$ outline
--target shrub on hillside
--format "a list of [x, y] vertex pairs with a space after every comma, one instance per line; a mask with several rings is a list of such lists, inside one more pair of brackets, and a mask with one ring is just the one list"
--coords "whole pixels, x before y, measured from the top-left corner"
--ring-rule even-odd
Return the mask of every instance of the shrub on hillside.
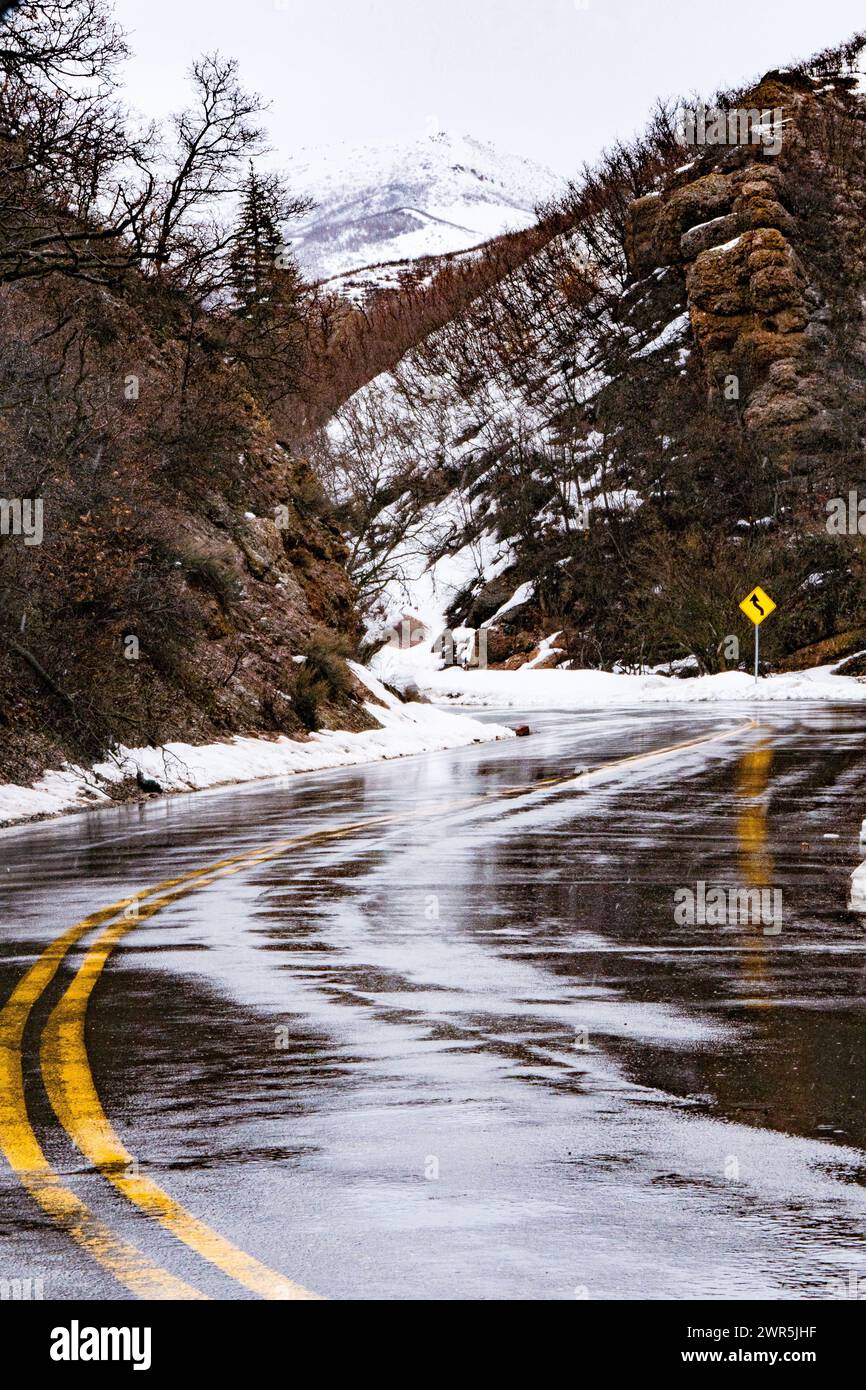
[[292, 692], [292, 701], [295, 712], [300, 721], [309, 732], [318, 731], [321, 727], [320, 707], [327, 697], [327, 689], [324, 684], [307, 665], [299, 665], [295, 673]]

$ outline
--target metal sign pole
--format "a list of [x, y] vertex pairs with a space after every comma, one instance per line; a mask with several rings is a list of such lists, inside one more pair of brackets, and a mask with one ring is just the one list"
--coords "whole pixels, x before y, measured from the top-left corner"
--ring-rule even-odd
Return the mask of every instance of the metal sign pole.
[[745, 613], [754, 626], [754, 674], [756, 687], [760, 677], [760, 624], [776, 610], [777, 605], [771, 597], [759, 586], [755, 586], [751, 592], [739, 605], [740, 610]]

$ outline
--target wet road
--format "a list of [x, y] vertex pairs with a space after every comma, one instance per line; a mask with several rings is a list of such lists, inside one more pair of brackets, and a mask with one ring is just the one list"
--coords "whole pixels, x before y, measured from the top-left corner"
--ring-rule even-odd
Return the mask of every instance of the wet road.
[[[142, 1289], [141, 1271], [124, 1280], [131, 1248], [169, 1295], [254, 1298], [272, 1273], [326, 1298], [824, 1298], [866, 1273], [866, 931], [844, 906], [866, 800], [866, 711], [795, 705], [760, 711], [760, 727], [652, 762], [624, 764], [597, 781], [545, 785], [551, 779], [720, 730], [743, 728], [742, 708], [530, 715], [532, 739], [121, 808], [0, 834], [0, 1000], [6, 1001], [5, 1056], [20, 1025], [25, 1116], [7, 1093], [0, 1118], [14, 1164], [0, 1162], [0, 1279], [43, 1279], [46, 1298], [125, 1298]], [[782, 890], [782, 930], [676, 924], [674, 893], [701, 883]], [[48, 963], [56, 972], [23, 1008], [22, 982], [51, 942], [99, 908], [288, 839], [300, 840], [272, 858], [228, 867], [128, 909], [119, 929], [98, 921]], [[47, 1167], [35, 1178], [26, 1171], [40, 1149]]]

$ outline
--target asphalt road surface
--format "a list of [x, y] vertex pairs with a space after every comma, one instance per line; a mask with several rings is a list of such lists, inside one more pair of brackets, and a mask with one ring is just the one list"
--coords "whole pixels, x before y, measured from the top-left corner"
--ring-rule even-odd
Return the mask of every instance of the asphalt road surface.
[[[0, 1280], [39, 1279], [46, 1298], [710, 1299], [832, 1297], [866, 1279], [866, 931], [845, 905], [866, 799], [866, 711], [800, 704], [760, 710], [758, 725], [738, 708], [529, 714], [530, 739], [92, 813], [0, 834]], [[781, 928], [677, 924], [674, 894], [699, 883], [781, 890]], [[575, 780], [574, 768], [605, 770]]]

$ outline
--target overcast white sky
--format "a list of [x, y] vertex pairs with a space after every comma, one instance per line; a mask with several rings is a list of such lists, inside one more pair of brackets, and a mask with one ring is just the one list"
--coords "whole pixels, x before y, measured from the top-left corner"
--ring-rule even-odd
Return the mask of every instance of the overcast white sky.
[[526, 155], [568, 176], [617, 135], [628, 135], [641, 128], [656, 97], [715, 91], [837, 42], [866, 25], [866, 5], [857, 0], [556, 0], [116, 0], [117, 15], [129, 32], [136, 57], [128, 69], [131, 104], [153, 116], [184, 104], [184, 72], [195, 53], [216, 48], [239, 59], [245, 83], [273, 100], [268, 127], [280, 164], [301, 146], [414, 135], [429, 129], [451, 129], [493, 142], [504, 151]]

